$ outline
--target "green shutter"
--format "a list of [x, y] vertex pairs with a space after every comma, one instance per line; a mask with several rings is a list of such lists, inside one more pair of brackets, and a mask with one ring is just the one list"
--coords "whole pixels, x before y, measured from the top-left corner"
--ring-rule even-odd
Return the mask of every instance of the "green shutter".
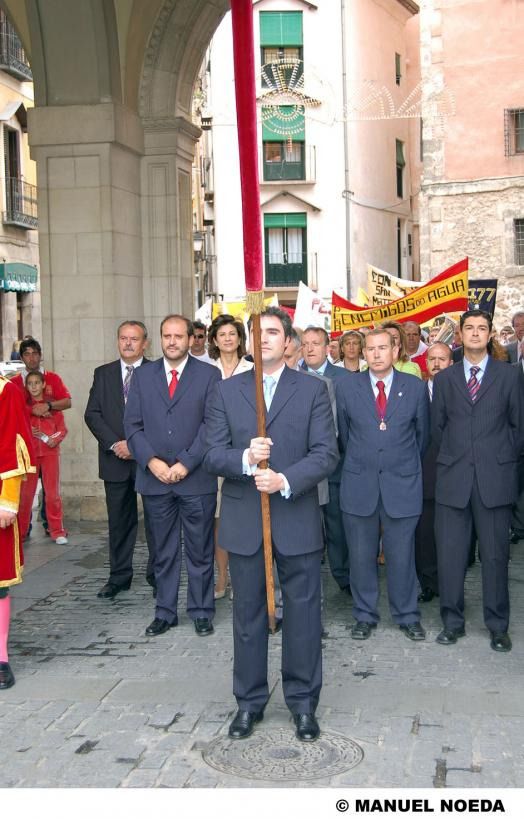
[[306, 213], [293, 213], [279, 214], [271, 213], [269, 214], [264, 214], [264, 228], [306, 228], [306, 223], [307, 217]]
[[406, 165], [404, 154], [404, 146], [402, 141], [396, 139], [396, 162], [397, 166], [402, 167]]
[[260, 42], [261, 46], [303, 46], [302, 18], [302, 12], [260, 12], [259, 18], [260, 22]]
[[305, 141], [305, 119], [303, 106], [275, 106], [275, 107], [262, 107], [262, 137], [263, 141], [281, 142], [289, 138], [300, 143]]

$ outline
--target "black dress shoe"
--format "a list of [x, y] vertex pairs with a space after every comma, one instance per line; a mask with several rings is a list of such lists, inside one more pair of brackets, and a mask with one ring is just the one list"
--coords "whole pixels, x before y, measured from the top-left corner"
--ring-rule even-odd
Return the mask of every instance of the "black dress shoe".
[[236, 739], [243, 739], [249, 737], [253, 732], [255, 724], [263, 720], [264, 712], [251, 712], [239, 709], [235, 717], [229, 727], [228, 733], [231, 738]]
[[319, 737], [320, 729], [314, 714], [297, 714], [293, 716], [296, 727], [296, 735], [299, 740], [305, 742], [313, 742]]
[[346, 594], [351, 597], [352, 595], [351, 591], [351, 587], [349, 584], [343, 587], [340, 587], [340, 591]]
[[437, 635], [436, 642], [442, 645], [451, 645], [456, 643], [457, 639], [465, 636], [465, 631], [464, 627], [454, 629], [449, 629], [445, 628]]
[[430, 587], [424, 587], [421, 592], [418, 596], [418, 602], [431, 602], [434, 598], [434, 597], [438, 596], [438, 592], [433, 591]]
[[416, 641], [424, 641], [426, 637], [426, 633], [419, 621], [407, 624], [402, 624], [399, 626], [400, 630], [404, 632], [407, 637], [411, 640]]
[[11, 687], [15, 684], [15, 678], [10, 666], [8, 662], [0, 662], [0, 690], [7, 689]]
[[145, 632], [146, 636], [156, 636], [160, 635], [164, 633], [171, 628], [178, 626], [178, 617], [171, 623], [170, 623], [164, 619], [159, 618], [155, 618], [151, 623], [146, 629]]
[[97, 594], [98, 599], [99, 598], [113, 599], [119, 592], [129, 590], [131, 586], [131, 581], [121, 585], [112, 583], [113, 582], [108, 581], [100, 590]]
[[376, 623], [370, 622], [359, 621], [351, 627], [351, 638], [358, 640], [364, 640], [368, 639], [371, 633], [371, 630], [376, 628]]
[[194, 622], [195, 632], [200, 636], [206, 636], [211, 634], [215, 631], [211, 621], [207, 618], [196, 618]]
[[499, 633], [491, 632], [491, 638], [490, 645], [493, 650], [501, 652], [507, 652], [511, 651], [512, 647], [512, 643], [510, 638], [507, 632], [501, 632]]

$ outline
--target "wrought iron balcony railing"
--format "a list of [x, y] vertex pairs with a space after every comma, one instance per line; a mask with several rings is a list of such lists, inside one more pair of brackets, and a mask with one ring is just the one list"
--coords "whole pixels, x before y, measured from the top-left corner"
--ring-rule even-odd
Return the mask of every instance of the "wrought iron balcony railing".
[[37, 187], [19, 178], [7, 177], [5, 180], [5, 193], [6, 209], [3, 215], [3, 223], [7, 225], [12, 225], [27, 229], [37, 229], [38, 225], [37, 204]]
[[0, 69], [13, 76], [21, 81], [32, 81], [32, 74], [30, 66], [20, 40], [14, 29], [7, 19], [4, 13], [0, 12]]

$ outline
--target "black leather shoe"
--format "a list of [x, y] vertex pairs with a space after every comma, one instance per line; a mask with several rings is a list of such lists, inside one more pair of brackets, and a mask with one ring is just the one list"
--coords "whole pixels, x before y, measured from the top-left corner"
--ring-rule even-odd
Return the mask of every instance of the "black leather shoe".
[[249, 737], [253, 732], [255, 724], [263, 720], [264, 712], [251, 712], [239, 709], [229, 727], [228, 733], [230, 738], [237, 739], [243, 739]]
[[318, 723], [314, 714], [297, 714], [293, 716], [296, 727], [296, 735], [299, 740], [305, 742], [312, 742], [319, 738], [320, 730]]
[[[275, 630], [274, 632], [275, 634], [281, 631], [282, 627], [282, 618], [275, 618]], [[269, 634], [273, 633], [269, 627], [268, 630]]]
[[131, 586], [131, 581], [129, 581], [125, 584], [119, 585], [108, 581], [100, 590], [97, 594], [97, 598], [113, 599], [119, 592], [129, 590]]
[[0, 690], [7, 689], [11, 687], [15, 684], [15, 678], [10, 666], [8, 662], [0, 662]]
[[151, 623], [146, 629], [145, 632], [146, 636], [156, 636], [160, 635], [164, 633], [171, 628], [178, 626], [178, 617], [171, 623], [170, 623], [164, 619], [159, 618], [155, 618]]
[[465, 636], [465, 631], [464, 627], [456, 629], [449, 629], [445, 628], [437, 635], [436, 642], [442, 645], [451, 645], [456, 643], [457, 639]]
[[340, 587], [340, 591], [346, 594], [351, 597], [352, 595], [351, 591], [351, 587], [349, 584], [343, 587]]
[[211, 621], [207, 618], [196, 618], [194, 622], [195, 632], [200, 636], [206, 636], [211, 634], [215, 631]]
[[491, 638], [490, 645], [493, 650], [501, 652], [507, 652], [511, 651], [512, 647], [512, 643], [510, 638], [507, 632], [501, 632], [499, 633], [491, 632]]
[[424, 587], [421, 592], [418, 596], [418, 602], [431, 602], [437, 595], [438, 597], [438, 592], [433, 591], [430, 587]]
[[365, 640], [369, 638], [371, 633], [371, 630], [376, 628], [376, 623], [370, 622], [359, 621], [351, 627], [351, 637], [356, 640]]
[[426, 633], [419, 621], [407, 624], [402, 624], [399, 626], [400, 630], [404, 632], [407, 637], [411, 640], [416, 641], [424, 641], [426, 637]]

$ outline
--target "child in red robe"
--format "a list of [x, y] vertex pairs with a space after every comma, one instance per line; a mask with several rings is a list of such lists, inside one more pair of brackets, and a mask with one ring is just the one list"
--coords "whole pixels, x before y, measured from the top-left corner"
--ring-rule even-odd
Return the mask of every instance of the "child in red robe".
[[[31, 520], [32, 508], [39, 474], [45, 491], [47, 517], [51, 536], [59, 546], [67, 544], [67, 533], [63, 524], [63, 515], [60, 491], [60, 479], [59, 468], [60, 464], [59, 445], [66, 435], [67, 431], [61, 411], [52, 410], [44, 415], [39, 416], [31, 414], [29, 419], [32, 430], [37, 469], [35, 474], [30, 475], [22, 489], [20, 508], [20, 530], [23, 537], [27, 536]], [[46, 403], [45, 394], [45, 376], [41, 371], [28, 373], [26, 380], [27, 401], [29, 409], [37, 402]]]

